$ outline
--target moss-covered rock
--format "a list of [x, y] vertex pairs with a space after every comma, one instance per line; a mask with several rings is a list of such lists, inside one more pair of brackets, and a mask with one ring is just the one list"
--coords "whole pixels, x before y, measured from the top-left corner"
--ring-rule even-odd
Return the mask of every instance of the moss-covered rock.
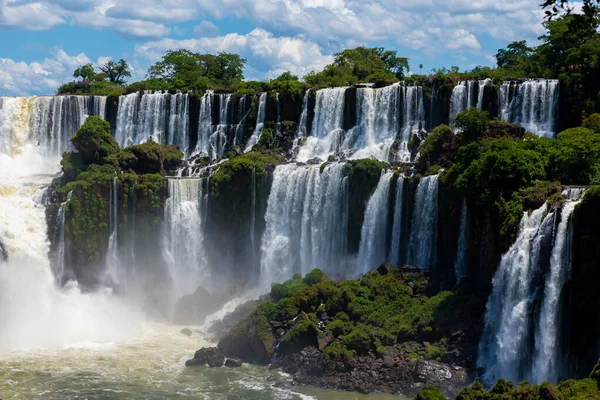
[[413, 400], [446, 400], [446, 398], [441, 392], [441, 391], [434, 386], [430, 385], [425, 385], [425, 387], [417, 393]]
[[119, 151], [118, 143], [114, 140], [111, 134], [110, 125], [108, 122], [99, 117], [92, 116], [88, 118], [82, 126], [71, 139], [74, 146], [81, 155], [84, 162], [88, 164], [101, 162], [105, 158]]

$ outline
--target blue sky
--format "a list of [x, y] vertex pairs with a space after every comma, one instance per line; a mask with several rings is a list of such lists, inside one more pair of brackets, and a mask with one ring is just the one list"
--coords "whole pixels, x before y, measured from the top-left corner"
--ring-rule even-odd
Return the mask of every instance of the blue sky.
[[419, 72], [419, 64], [424, 64], [423, 73], [434, 68], [457, 65], [461, 70], [470, 69], [477, 65], [493, 65], [495, 51], [512, 41], [526, 39], [533, 45], [542, 31], [543, 12], [539, 7], [540, 0], [227, 0], [220, 1], [206, 0], [0, 0], [0, 95], [52, 94], [58, 85], [72, 79], [72, 71], [80, 64], [90, 62], [97, 64], [110, 59], [125, 58], [133, 68], [133, 80], [143, 79], [147, 68], [169, 49], [184, 48], [203, 53], [230, 52], [241, 54], [248, 61], [245, 71], [246, 79], [268, 79], [288, 70], [302, 76], [331, 62], [336, 51], [361, 45], [384, 47], [397, 50], [399, 55], [409, 57], [412, 71]]

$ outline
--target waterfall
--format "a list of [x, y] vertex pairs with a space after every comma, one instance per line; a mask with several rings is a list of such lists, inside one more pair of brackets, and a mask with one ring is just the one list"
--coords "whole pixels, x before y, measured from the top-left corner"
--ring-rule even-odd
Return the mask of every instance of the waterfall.
[[529, 80], [522, 82], [505, 82], [500, 86], [499, 94], [500, 120], [507, 121], [516, 124], [520, 124], [527, 130], [540, 136], [551, 137], [555, 137], [555, 125], [558, 114], [559, 80], [552, 80], [538, 79], [536, 80]]
[[485, 87], [486, 87], [488, 83], [492, 82], [491, 78], [486, 78], [486, 79], [478, 81], [478, 92], [477, 103], [477, 107], [479, 110], [483, 110], [483, 99], [485, 91]]
[[120, 272], [119, 263], [120, 263], [118, 251], [118, 187], [117, 178], [115, 175], [110, 191], [109, 220], [109, 228], [110, 232], [109, 241], [106, 258], [106, 268], [108, 283], [110, 285], [115, 285], [120, 283], [121, 277], [119, 276]]
[[450, 102], [450, 125], [454, 126], [454, 120], [460, 112], [464, 111], [470, 108], [475, 107], [481, 111], [483, 108], [483, 99], [486, 85], [492, 80], [488, 78], [483, 80], [475, 81], [471, 80], [467, 81], [460, 81], [453, 89]]
[[267, 287], [273, 282], [280, 282], [290, 278], [296, 272], [304, 274], [309, 272], [315, 267], [333, 273], [342, 271], [347, 252], [348, 208], [348, 189], [347, 178], [343, 176], [344, 163], [333, 163], [324, 167], [322, 173], [319, 166], [302, 167], [292, 164], [276, 166], [271, 192], [269, 196], [265, 218], [266, 226], [262, 241], [261, 272], [261, 282]]
[[466, 273], [466, 259], [469, 245], [468, 238], [468, 216], [466, 200], [463, 199], [461, 210], [460, 222], [456, 256], [455, 259], [455, 275], [457, 285], [463, 279]]
[[65, 233], [64, 229], [65, 225], [65, 207], [72, 197], [73, 191], [70, 191], [65, 202], [61, 203], [57, 214], [56, 223], [57, 227], [56, 232], [57, 246], [54, 259], [53, 268], [53, 273], [58, 286], [61, 286], [73, 277], [71, 275], [66, 269], [69, 265], [65, 243]]
[[297, 159], [302, 162], [316, 157], [325, 159], [330, 155], [342, 152], [348, 157], [355, 159], [371, 157], [386, 161], [410, 162], [411, 155], [407, 148], [412, 133], [418, 132], [425, 127], [425, 116], [422, 87], [416, 86], [402, 86], [396, 84], [380, 88], [356, 88], [356, 125], [346, 132], [344, 130], [344, 113], [346, 98], [346, 88], [324, 89], [316, 91], [315, 115], [312, 127], [312, 134], [307, 139], [305, 144], [300, 147]]
[[0, 110], [0, 153], [12, 156], [26, 152], [29, 147], [37, 147], [42, 150], [42, 155], [55, 157], [61, 156], [64, 151], [68, 151], [73, 149], [70, 139], [77, 131], [85, 121], [88, 115], [99, 115], [104, 118], [104, 105], [107, 97], [91, 96], [55, 96], [53, 97], [2, 97], [2, 106]]
[[[0, 241], [10, 252], [10, 257], [0, 266], [0, 313], [2, 320], [0, 327], [0, 350], [14, 350], [70, 346], [85, 343], [103, 343], [128, 339], [138, 334], [139, 315], [105, 290], [92, 294], [81, 293], [76, 281], [70, 281], [60, 288], [53, 272], [60, 272], [60, 265], [54, 263], [59, 256], [50, 252], [46, 211], [44, 203], [46, 189], [60, 169], [59, 158], [61, 152], [70, 149], [70, 138], [84, 121], [86, 116], [100, 111], [103, 99], [78, 96], [20, 98], [8, 97], [0, 99], [0, 184]], [[60, 241], [63, 234], [59, 232], [58, 252], [67, 253]], [[62, 229], [62, 217], [59, 217], [57, 228]], [[68, 202], [62, 209], [62, 216], [68, 207]]]
[[348, 134], [340, 148], [354, 154], [352, 158], [366, 158], [373, 157], [387, 161], [390, 157], [390, 151], [394, 142], [398, 138], [399, 128], [400, 86], [396, 84], [379, 89], [365, 88], [357, 89], [357, 105], [356, 110], [357, 124]]
[[212, 111], [213, 99], [213, 95], [212, 91], [207, 91], [202, 97], [200, 101], [199, 121], [198, 140], [196, 150], [196, 152], [204, 156], [210, 156], [212, 152], [210, 145], [210, 138], [213, 132]]
[[307, 133], [308, 127], [308, 104], [310, 89], [307, 89], [304, 96], [302, 110], [298, 125], [296, 137], [306, 137], [308, 132]]
[[403, 222], [402, 218], [403, 214], [404, 177], [399, 176], [396, 185], [396, 193], [395, 200], [393, 221], [392, 236], [389, 260], [392, 264], [397, 265], [401, 264], [401, 252], [400, 252], [402, 240], [402, 232]]
[[408, 263], [422, 269], [428, 269], [436, 266], [436, 257], [437, 226], [438, 208], [438, 175], [422, 178], [419, 182], [415, 197], [415, 204], [410, 238], [408, 250]]
[[164, 214], [163, 252], [171, 281], [172, 290], [171, 295], [175, 298], [192, 293], [205, 281], [210, 277], [206, 261], [203, 240], [203, 179], [197, 178], [169, 178], [168, 183], [168, 198], [166, 202]]
[[571, 216], [584, 192], [581, 188], [562, 192], [567, 197], [567, 201], [563, 206], [550, 259], [550, 269], [545, 283], [544, 296], [535, 337], [535, 349], [533, 363], [533, 381], [540, 382], [546, 380], [557, 383], [560, 371], [560, 348], [558, 343], [560, 336], [560, 302], [561, 292], [570, 275], [572, 250], [571, 245], [572, 227]]
[[255, 245], [256, 220], [256, 167], [254, 167], [252, 171], [252, 176], [251, 181], [252, 189], [251, 212], [251, 217], [250, 236], [253, 254], [255, 253], [256, 246]]
[[531, 357], [529, 349], [531, 320], [532, 316], [528, 307], [534, 295], [536, 277], [542, 272], [541, 251], [543, 244], [551, 241], [554, 222], [554, 214], [548, 212], [546, 203], [530, 215], [524, 213], [516, 241], [502, 258], [492, 282], [493, 288], [487, 303], [485, 318], [485, 325], [480, 346], [477, 366], [487, 369], [483, 378], [490, 382], [502, 377], [515, 382], [525, 379], [531, 379], [531, 369], [528, 364]]
[[245, 152], [251, 151], [252, 147], [257, 144], [264, 129], [266, 117], [267, 93], [261, 93], [259, 100], [258, 110], [256, 122], [256, 126], [251, 137], [250, 137], [246, 146]]
[[358, 268], [363, 274], [387, 261], [387, 255], [388, 213], [389, 208], [390, 186], [394, 174], [390, 172], [386, 173], [382, 171], [382, 174], [376, 189], [369, 201], [366, 210], [363, 225], [361, 231], [361, 238], [358, 259]]
[[415, 86], [405, 86], [401, 87], [404, 93], [402, 98], [403, 106], [403, 110], [402, 119], [403, 123], [401, 141], [403, 145], [401, 150], [405, 150], [405, 156], [398, 161], [410, 161], [410, 159], [406, 159], [406, 144], [410, 141], [412, 133], [416, 133], [425, 128], [425, 115], [423, 99], [423, 91], [422, 87], [414, 85]]
[[123, 96], [119, 98], [115, 130], [115, 139], [122, 148], [151, 141], [163, 144], [177, 145], [180, 150], [189, 157], [189, 95], [180, 93], [170, 94], [166, 92], [160, 92], [144, 91]]
[[167, 131], [169, 136], [167, 143], [177, 145], [180, 151], [184, 153], [186, 159], [189, 155], [189, 103], [189, 96], [179, 93], [170, 96], [170, 105], [168, 127]]

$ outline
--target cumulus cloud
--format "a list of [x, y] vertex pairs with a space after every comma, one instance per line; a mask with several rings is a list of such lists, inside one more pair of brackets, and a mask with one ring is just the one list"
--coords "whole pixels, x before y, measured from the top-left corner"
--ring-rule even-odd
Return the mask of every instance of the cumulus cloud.
[[152, 41], [136, 46], [135, 55], [137, 59], [142, 58], [152, 63], [160, 59], [167, 49], [184, 48], [195, 52], [204, 53], [230, 52], [239, 54], [248, 60], [245, 76], [250, 79], [258, 79], [274, 77], [286, 71], [290, 71], [294, 74], [302, 76], [313, 70], [319, 70], [334, 60], [330, 54], [325, 54], [317, 44], [299, 37], [276, 37], [271, 33], [262, 29], [255, 29], [246, 35], [241, 35], [235, 33], [217, 37], [182, 40], [166, 39]]
[[54, 93], [60, 84], [73, 80], [72, 73], [78, 66], [92, 62], [86, 54], [82, 53], [75, 55], [70, 55], [58, 47], [52, 57], [49, 57], [40, 62], [27, 63], [22, 61], [15, 61], [9, 58], [0, 58], [0, 95], [30, 95], [32, 94], [45, 95]]
[[194, 27], [194, 33], [198, 36], [214, 36], [218, 35], [219, 31], [218, 27], [213, 24], [212, 22], [204, 20], [205, 21], [199, 22], [201, 23]]

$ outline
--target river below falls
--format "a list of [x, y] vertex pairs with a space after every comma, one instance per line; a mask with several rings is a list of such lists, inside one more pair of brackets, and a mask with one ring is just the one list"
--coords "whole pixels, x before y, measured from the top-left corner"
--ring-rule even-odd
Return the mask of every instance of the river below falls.
[[276, 371], [270, 371], [266, 368], [245, 364], [239, 369], [194, 367], [184, 367], [185, 360], [192, 357], [196, 349], [212, 345], [197, 332], [188, 337], [179, 332], [183, 327], [146, 323], [137, 339], [114, 343], [82, 343], [59, 349], [36, 349], [0, 352], [0, 399], [99, 399], [225, 399], [229, 400], [276, 399], [338, 399], [403, 400], [403, 397], [377, 394], [367, 395], [295, 386], [291, 385], [291, 377]]

